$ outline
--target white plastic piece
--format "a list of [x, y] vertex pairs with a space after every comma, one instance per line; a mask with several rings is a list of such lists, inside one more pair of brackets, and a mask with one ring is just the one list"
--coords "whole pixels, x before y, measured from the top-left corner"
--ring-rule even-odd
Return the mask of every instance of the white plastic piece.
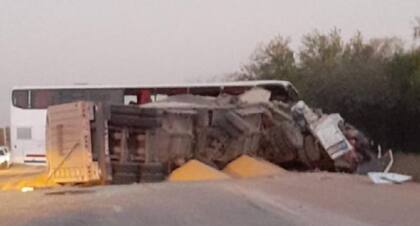
[[390, 170], [392, 166], [394, 161], [393, 154], [392, 150], [390, 149], [389, 151], [390, 161], [387, 166], [385, 170], [384, 169], [384, 173], [388, 173]]
[[399, 184], [412, 180], [412, 176], [394, 173], [376, 172], [369, 172], [368, 175], [371, 180], [374, 184]]
[[21, 187], [21, 192], [25, 192], [23, 193], [27, 192], [31, 192], [34, 191], [34, 188], [32, 187], [23, 187], [22, 189]]

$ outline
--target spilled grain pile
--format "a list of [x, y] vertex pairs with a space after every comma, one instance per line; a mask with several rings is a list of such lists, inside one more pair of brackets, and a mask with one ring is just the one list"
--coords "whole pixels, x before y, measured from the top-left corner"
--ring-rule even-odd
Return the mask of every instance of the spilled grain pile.
[[219, 180], [231, 178], [229, 176], [222, 172], [196, 160], [190, 160], [185, 164], [172, 172], [169, 176], [168, 180], [171, 181], [193, 181], [214, 180]]
[[280, 175], [286, 173], [286, 171], [278, 166], [264, 160], [260, 159], [253, 158], [247, 155], [242, 155], [242, 156], [233, 161], [226, 166], [222, 171], [236, 178], [245, 178], [258, 177], [271, 176]]

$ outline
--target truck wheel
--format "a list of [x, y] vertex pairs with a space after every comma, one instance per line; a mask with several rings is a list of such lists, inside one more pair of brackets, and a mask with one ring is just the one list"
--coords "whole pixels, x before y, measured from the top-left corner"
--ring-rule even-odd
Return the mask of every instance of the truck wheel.
[[126, 184], [137, 183], [139, 181], [137, 176], [136, 174], [126, 173], [116, 173], [115, 175], [114, 173], [112, 180], [112, 184]]
[[163, 173], [165, 169], [162, 163], [145, 163], [140, 165], [140, 170], [142, 174], [147, 173], [145, 174], [152, 173]]
[[160, 182], [164, 180], [165, 180], [165, 176], [161, 173], [142, 173], [141, 176], [141, 182]]

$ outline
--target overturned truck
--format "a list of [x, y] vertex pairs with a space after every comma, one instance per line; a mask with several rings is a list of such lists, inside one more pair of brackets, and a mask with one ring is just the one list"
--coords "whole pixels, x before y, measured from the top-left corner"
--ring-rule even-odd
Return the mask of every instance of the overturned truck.
[[230, 162], [244, 154], [259, 157], [286, 168], [305, 170], [315, 169], [354, 172], [360, 163], [370, 160], [366, 156], [367, 149], [353, 135], [356, 129], [350, 130], [338, 114], [327, 115], [313, 111], [303, 101], [295, 102], [273, 97], [272, 93], [262, 88], [255, 88], [237, 96], [224, 94], [215, 97], [184, 94], [171, 96], [164, 100], [138, 105], [113, 105], [81, 101], [49, 107], [47, 117], [47, 157], [51, 179], [58, 183], [84, 183], [99, 182], [103, 184], [118, 184], [161, 181], [165, 179], [169, 173], [191, 159], [195, 159], [220, 170]]

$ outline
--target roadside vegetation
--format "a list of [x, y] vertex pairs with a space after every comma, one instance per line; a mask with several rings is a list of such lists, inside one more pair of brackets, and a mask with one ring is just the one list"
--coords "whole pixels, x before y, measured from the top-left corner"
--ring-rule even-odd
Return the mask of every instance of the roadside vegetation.
[[377, 143], [381, 144], [386, 148], [420, 153], [420, 22], [420, 18], [416, 18], [413, 25], [413, 40], [409, 43], [405, 43], [396, 37], [388, 37], [365, 40], [362, 33], [358, 32], [349, 40], [343, 40], [339, 29], [334, 29], [327, 33], [314, 31], [303, 36], [298, 51], [290, 48], [290, 39], [278, 35], [267, 44], [256, 49], [249, 62], [230, 77], [236, 80], [274, 79], [291, 81], [300, 92], [302, 99], [312, 106], [320, 108], [327, 112], [338, 112], [349, 122], [360, 128]]

